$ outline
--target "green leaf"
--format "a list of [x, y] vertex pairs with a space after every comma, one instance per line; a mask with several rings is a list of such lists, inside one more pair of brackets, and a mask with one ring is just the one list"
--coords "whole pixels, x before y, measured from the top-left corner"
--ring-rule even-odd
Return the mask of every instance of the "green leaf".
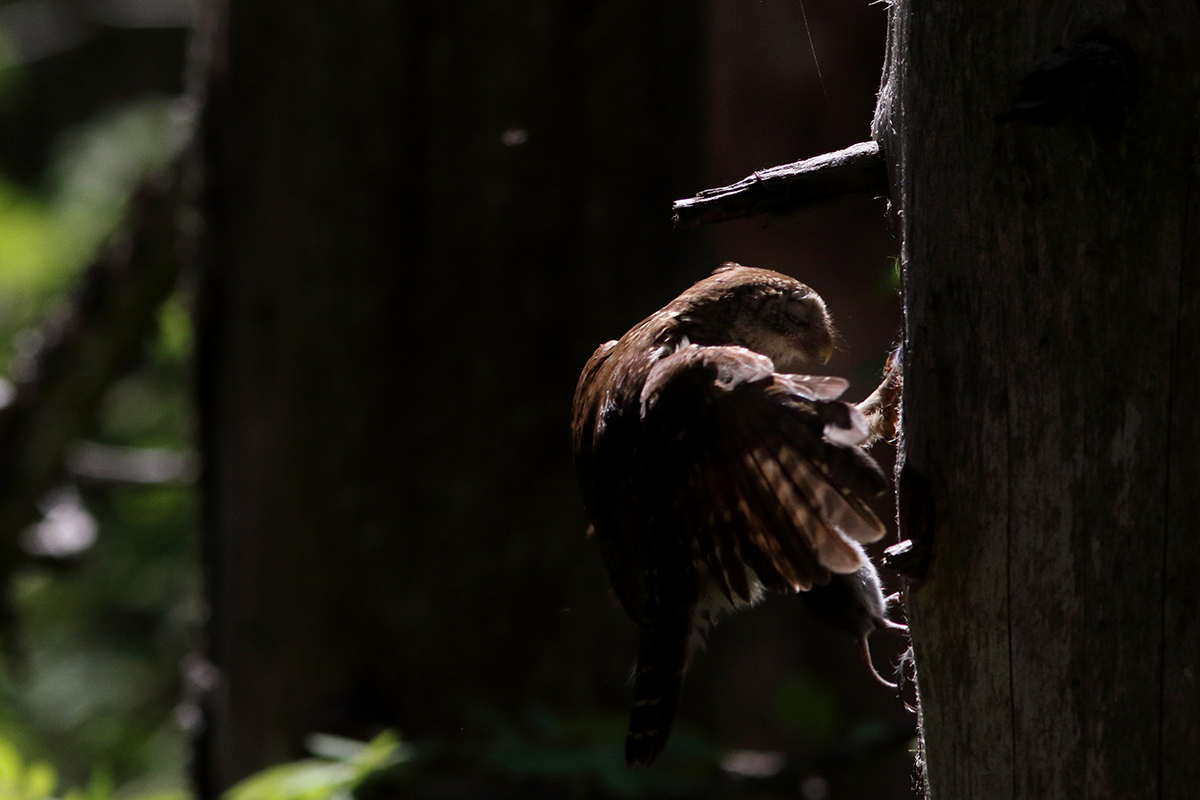
[[111, 800], [113, 793], [113, 781], [111, 771], [106, 767], [102, 766], [94, 768], [86, 792], [86, 800]]
[[347, 762], [352, 760], [360, 754], [366, 747], [366, 743], [358, 740], [326, 733], [314, 733], [305, 738], [305, 748], [315, 756], [335, 761]]
[[58, 244], [56, 221], [51, 208], [28, 193], [0, 178], [0, 228], [4, 232], [0, 239], [0, 288], [7, 293], [42, 293], [57, 288], [64, 282], [68, 265]]
[[[193, 794], [181, 790], [171, 791], [162, 791], [150, 792], [142, 794], [127, 795], [124, 788], [121, 795], [127, 800], [194, 800]], [[69, 800], [64, 797], [63, 800]]]
[[47, 200], [0, 178], [0, 289], [6, 293], [43, 294], [57, 290], [92, 257], [119, 225], [132, 192], [149, 175], [166, 167], [181, 149], [188, 129], [171, 100], [155, 99], [136, 102], [81, 125], [63, 137], [54, 167], [54, 190]]
[[9, 741], [0, 739], [0, 790], [7, 796], [15, 796], [17, 785], [22, 768], [22, 758], [16, 749]]
[[269, 768], [240, 782], [225, 793], [224, 800], [331, 800], [349, 797], [356, 786], [376, 772], [411, 758], [411, 751], [394, 732], [385, 731], [367, 743], [328, 734], [313, 734], [306, 741], [307, 748], [323, 758], [309, 759]]
[[22, 796], [27, 800], [42, 800], [50, 796], [53, 792], [57, 783], [57, 777], [56, 772], [52, 766], [43, 762], [36, 762], [29, 766], [24, 776]]
[[411, 760], [413, 753], [409, 746], [400, 741], [399, 736], [393, 731], [383, 731], [368, 743], [353, 757], [352, 761], [359, 770], [360, 780], [365, 778], [370, 774], [388, 767]]
[[269, 768], [250, 777], [237, 784], [225, 793], [224, 800], [325, 800], [351, 787], [357, 772], [352, 765], [344, 762], [334, 762], [318, 759], [310, 759]]

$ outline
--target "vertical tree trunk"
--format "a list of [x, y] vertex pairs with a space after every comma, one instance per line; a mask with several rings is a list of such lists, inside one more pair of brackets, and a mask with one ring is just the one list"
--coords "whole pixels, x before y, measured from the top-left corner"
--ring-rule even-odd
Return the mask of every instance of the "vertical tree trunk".
[[[907, 597], [917, 667], [928, 796], [942, 799], [1191, 797], [1200, 783], [1200, 514], [1200, 317], [1200, 7], [1192, 0], [1137, 3], [897, 2], [892, 6], [890, 55], [875, 131], [893, 166], [893, 196], [902, 215], [906, 327], [903, 457], [906, 471], [927, 479], [930, 496], [911, 490], [901, 501], [935, 510], [933, 530], [905, 530], [914, 539], [932, 533], [932, 568]], [[1119, 101], [1129, 86], [1131, 53], [1141, 84], [1125, 114]]]
[[622, 330], [696, 276], [669, 232], [670, 201], [700, 185], [700, 7], [682, 0], [645, 4], [631, 0], [431, 3], [232, 0], [215, 72], [206, 129], [209, 227], [200, 328], [206, 555], [212, 605], [211, 654], [222, 674], [201, 752], [203, 789], [209, 795], [268, 763], [298, 756], [301, 737], [315, 729], [367, 735], [374, 725], [399, 725], [402, 734], [451, 736], [482, 710], [513, 713], [536, 702], [586, 710], [622, 693], [634, 631], [607, 605], [601, 564], [584, 538], [585, 521], [570, 468], [567, 415], [578, 370], [604, 335]]

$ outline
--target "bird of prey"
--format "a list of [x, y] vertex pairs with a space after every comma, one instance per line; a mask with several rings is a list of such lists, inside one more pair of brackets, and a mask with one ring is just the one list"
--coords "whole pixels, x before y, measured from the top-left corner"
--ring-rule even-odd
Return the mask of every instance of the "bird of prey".
[[[887, 485], [881, 470], [861, 446], [873, 436], [867, 417], [857, 407], [837, 400], [848, 385], [845, 379], [798, 374], [810, 365], [827, 361], [835, 346], [832, 323], [822, 298], [802, 283], [776, 272], [728, 263], [614, 341], [601, 345], [585, 366], [575, 391], [572, 428], [575, 460], [582, 492], [611, 584], [624, 609], [642, 629], [634, 681], [634, 699], [626, 745], [628, 765], [649, 765], [659, 756], [669, 734], [684, 672], [721, 614], [754, 604], [767, 592], [793, 593], [814, 589], [822, 595], [818, 608], [864, 641], [869, 631], [890, 626], [877, 574], [861, 546], [881, 538], [885, 527], [863, 500], [879, 495]], [[872, 421], [884, 420], [878, 391], [869, 408]]]

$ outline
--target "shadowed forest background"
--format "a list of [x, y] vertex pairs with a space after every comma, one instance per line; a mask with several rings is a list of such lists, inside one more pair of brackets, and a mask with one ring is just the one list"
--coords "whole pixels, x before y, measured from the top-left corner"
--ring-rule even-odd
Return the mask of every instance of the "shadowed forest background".
[[[323, 732], [365, 741], [388, 729], [414, 745], [423, 788], [479, 796], [668, 794], [823, 798], [902, 797], [912, 792], [911, 715], [864, 670], [855, 642], [820, 626], [795, 598], [779, 598], [723, 623], [686, 680], [678, 728], [661, 767], [631, 775], [620, 762], [636, 628], [611, 601], [570, 469], [567, 421], [573, 384], [589, 354], [726, 260], [780, 270], [809, 284], [827, 300], [843, 341], [827, 371], [850, 378], [853, 401], [873, 389], [900, 325], [892, 240], [882, 201], [830, 208], [787, 223], [733, 222], [699, 233], [670, 231], [670, 202], [764, 169], [867, 139], [884, 50], [885, 7], [820, 0], [754, 2], [459, 5], [429, 9], [380, 3], [308, 4], [233, 1], [210, 63], [190, 52], [192, 9], [176, 0], [19, 0], [0, 5], [0, 308], [5, 410], [55, 342], [53, 320], [79, 286], [85, 267], [133, 236], [126, 212], [138, 187], [176, 163], [194, 133], [202, 146], [184, 157], [181, 274], [140, 357], [124, 365], [67, 455], [58, 488], [40, 497], [39, 519], [2, 542], [10, 602], [0, 700], [0, 737], [28, 759], [54, 764], [62, 787], [87, 787], [91, 797], [217, 792], [271, 764], [305, 757], [306, 735]], [[211, 75], [208, 109], [184, 91]], [[897, 662], [899, 640], [880, 641], [875, 660]], [[4, 493], [22, 483], [6, 462]]]

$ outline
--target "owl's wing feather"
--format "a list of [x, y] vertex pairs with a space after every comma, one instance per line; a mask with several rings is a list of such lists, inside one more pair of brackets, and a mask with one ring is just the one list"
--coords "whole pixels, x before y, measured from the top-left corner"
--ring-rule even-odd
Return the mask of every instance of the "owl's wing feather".
[[[722, 499], [703, 506], [697, 504], [679, 509], [683, 530], [700, 552], [713, 555], [718, 563], [723, 559], [733, 557], [732, 548], [735, 544], [732, 524], [723, 524], [717, 517], [718, 511], [726, 501]], [[719, 487], [712, 482], [713, 468], [707, 457], [701, 455], [688, 468], [688, 494], [710, 494], [716, 497]], [[728, 597], [737, 592], [735, 576], [728, 575], [711, 563], [713, 576], [722, 592]]]
[[656, 454], [687, 478], [662, 484], [663, 500], [677, 508], [697, 555], [705, 561], [721, 590], [731, 601], [750, 599], [744, 564], [749, 566], [767, 589], [797, 591], [828, 582], [831, 573], [850, 573], [862, 566], [864, 556], [858, 542], [872, 542], [884, 534], [883, 525], [857, 494], [876, 495], [886, 484], [877, 466], [855, 443], [865, 437], [865, 425], [851, 405], [830, 400], [814, 399], [814, 395], [837, 396], [845, 382], [775, 374], [770, 359], [742, 348], [688, 346], [658, 362], [649, 373], [641, 396], [641, 422]]
[[611, 413], [628, 404], [618, 394], [629, 389], [630, 383], [619, 380], [619, 357], [614, 356], [619, 342], [613, 340], [600, 345], [587, 363], [577, 385], [572, 412], [572, 434], [575, 464], [584, 501], [589, 511], [596, 539], [614, 592], [628, 614], [643, 625], [653, 617], [657, 589], [651, 571], [653, 531], [642, 512], [644, 480], [638, 472], [628, 468], [628, 462], [639, 462], [636, 430], [630, 431], [630, 420]]
[[[875, 461], [858, 445], [869, 438], [869, 429], [865, 417], [855, 406], [842, 402], [810, 401], [791, 394], [787, 389], [787, 381], [778, 380], [764, 392], [777, 404], [787, 409], [789, 413], [773, 414], [767, 425], [779, 426], [779, 434], [790, 446], [779, 450], [790, 475], [807, 474], [803, 486], [813, 492], [809, 499], [823, 510], [822, 517], [856, 542], [871, 543], [884, 536], [885, 527], [861, 498], [878, 496], [887, 488], [886, 480]], [[798, 376], [775, 376], [786, 380]], [[771, 435], [769, 426], [762, 435]]]
[[[745, 554], [741, 543], [754, 538], [757, 522], [735, 484], [726, 478], [727, 468], [714, 459], [711, 451], [700, 457], [702, 479], [694, 488], [697, 496], [711, 498], [708, 503], [691, 503], [689, 516], [693, 523], [693, 534], [714, 578], [726, 597], [732, 601], [735, 597], [746, 603], [751, 601], [751, 589], [744, 565], [758, 553], [753, 550]], [[710, 537], [715, 541], [715, 548], [703, 547]]]
[[738, 487], [742, 502], [740, 507], [749, 519], [748, 534], [740, 543], [747, 562], [767, 589], [779, 591], [789, 591], [798, 586], [810, 585], [819, 574], [819, 568], [797, 539], [785, 508], [781, 505], [769, 478], [760, 471], [752, 453], [745, 453], [740, 462], [727, 478]]
[[[771, 461], [759, 464], [763, 470], [779, 476], [775, 497], [779, 499], [781, 508], [790, 513], [795, 547], [803, 550], [806, 559], [814, 563], [812, 583], [822, 584], [829, 581], [829, 572], [852, 572], [861, 566], [858, 553], [830, 524], [827, 511], [815, 497], [831, 490], [822, 481], [814, 481], [814, 473], [806, 462], [796, 457], [796, 451], [784, 446], [774, 452]], [[811, 583], [805, 582], [792, 589], [808, 590], [812, 588]]]
[[811, 400], [836, 400], [845, 392], [849, 385], [848, 381], [840, 377], [791, 374], [778, 374], [776, 378], [775, 384], [788, 393]]

